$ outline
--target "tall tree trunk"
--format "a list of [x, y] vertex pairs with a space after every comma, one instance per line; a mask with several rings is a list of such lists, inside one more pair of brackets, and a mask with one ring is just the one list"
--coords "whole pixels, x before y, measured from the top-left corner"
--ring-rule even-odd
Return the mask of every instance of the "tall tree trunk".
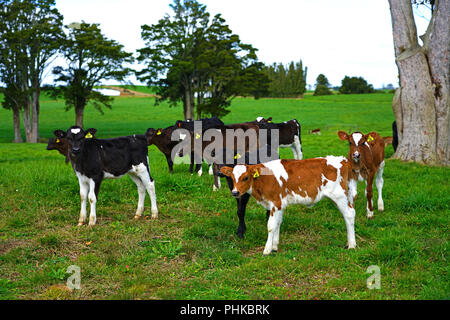
[[32, 133], [31, 114], [31, 102], [29, 98], [27, 98], [24, 104], [23, 110], [21, 111], [22, 113], [22, 118], [24, 127], [26, 142], [32, 142]]
[[185, 86], [185, 90], [184, 97], [185, 115], [184, 113], [185, 120], [190, 119], [194, 119], [194, 104], [192, 91], [190, 83]]
[[[439, 33], [434, 33], [429, 44], [429, 52], [439, 52], [439, 68], [433, 67], [433, 57], [428, 54], [427, 50], [419, 45], [412, 9], [411, 0], [389, 0], [391, 13], [395, 53], [400, 79], [400, 87], [393, 102], [394, 111], [400, 134], [399, 145], [394, 157], [399, 159], [431, 164], [448, 164], [449, 160], [448, 153], [448, 110], [449, 106], [448, 93], [448, 60], [449, 56], [448, 15], [448, 0], [442, 0], [437, 3], [433, 19], [430, 23], [438, 23], [439, 19], [444, 20], [442, 28], [447, 30]], [[443, 99], [442, 89], [438, 98], [435, 90], [439, 87], [436, 81], [446, 81], [447, 96]], [[432, 32], [433, 26], [428, 31]]]
[[31, 134], [30, 141], [27, 141], [33, 143], [37, 143], [39, 139], [39, 111], [40, 106], [39, 101], [39, 88], [34, 90], [36, 90], [36, 91], [32, 93], [31, 106]]
[[83, 128], [84, 128], [83, 124], [84, 114], [84, 106], [82, 107], [75, 107], [75, 125], [80, 127]]
[[428, 44], [428, 58], [434, 86], [434, 93], [436, 113], [437, 143], [437, 156], [438, 162], [448, 165], [450, 164], [450, 136], [449, 132], [450, 128], [450, 117], [449, 113], [450, 105], [450, 78], [449, 80], [450, 66], [449, 54], [450, 46], [450, 0], [438, 0], [436, 4], [435, 13], [433, 16], [432, 30], [428, 30], [429, 39]]
[[23, 141], [21, 134], [20, 125], [20, 115], [19, 110], [18, 108], [14, 108], [12, 109], [13, 113], [13, 122], [14, 134], [14, 138], [13, 142], [16, 143], [22, 143]]

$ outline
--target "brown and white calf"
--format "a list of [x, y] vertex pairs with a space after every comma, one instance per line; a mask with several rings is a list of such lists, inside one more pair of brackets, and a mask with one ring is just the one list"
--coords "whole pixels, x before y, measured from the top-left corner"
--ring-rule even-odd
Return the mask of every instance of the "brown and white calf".
[[392, 143], [392, 137], [381, 137], [377, 132], [371, 132], [366, 135], [360, 132], [355, 132], [350, 135], [343, 131], [339, 131], [338, 135], [340, 139], [349, 142], [349, 148], [348, 159], [352, 165], [352, 179], [349, 186], [355, 192], [352, 195], [352, 205], [356, 199], [357, 191], [357, 181], [366, 181], [366, 187], [365, 193], [367, 198], [367, 217], [372, 219], [374, 211], [372, 198], [373, 196], [373, 181], [376, 174], [376, 184], [378, 192], [378, 211], [384, 211], [384, 204], [382, 196], [382, 190], [384, 182], [383, 177], [383, 173], [385, 164], [384, 159], [385, 151], [384, 149], [387, 144]]
[[351, 175], [351, 165], [345, 157], [328, 156], [324, 158], [319, 158], [303, 160], [275, 160], [263, 164], [249, 165], [237, 165], [233, 168], [229, 167], [222, 167], [221, 171], [224, 175], [232, 178], [233, 182], [232, 196], [238, 198], [247, 193], [251, 194], [256, 200], [260, 204], [270, 212], [267, 226], [268, 230], [268, 237], [263, 254], [270, 254], [272, 250], [277, 251], [279, 242], [280, 226], [282, 221], [284, 209], [290, 204], [301, 204], [312, 206], [326, 196], [334, 202], [343, 216], [346, 224], [347, 232], [347, 242], [348, 248], [355, 248], [356, 244], [354, 228], [355, 211], [351, 203], [347, 186]]

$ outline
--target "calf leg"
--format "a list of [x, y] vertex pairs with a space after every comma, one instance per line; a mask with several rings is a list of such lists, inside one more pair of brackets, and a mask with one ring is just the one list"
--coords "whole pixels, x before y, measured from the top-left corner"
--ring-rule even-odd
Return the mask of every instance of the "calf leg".
[[348, 181], [348, 200], [350, 204], [354, 207], [355, 205], [357, 194], [357, 180], [354, 180], [352, 179]]
[[137, 219], [141, 217], [144, 210], [145, 195], [146, 191], [145, 187], [141, 179], [133, 174], [129, 174], [130, 177], [136, 185], [138, 190], [138, 205], [136, 213], [134, 218]]
[[294, 159], [298, 159], [297, 149], [296, 148], [295, 143], [293, 143], [290, 148], [291, 148], [291, 149], [293, 153]]
[[300, 141], [300, 139], [298, 135], [294, 136], [294, 145], [296, 149], [296, 153], [297, 155], [296, 159], [298, 160], [302, 160], [303, 157], [302, 152]]
[[214, 171], [213, 173], [213, 164], [211, 164], [213, 163], [209, 164], [209, 173], [208, 171], [209, 175], [213, 175]]
[[89, 184], [85, 181], [79, 178], [80, 194], [81, 204], [80, 215], [78, 225], [80, 226], [84, 224], [86, 220], [87, 216], [86, 204], [89, 190]]
[[283, 217], [283, 210], [279, 211], [279, 216], [277, 222], [277, 226], [274, 231], [273, 241], [272, 246], [272, 250], [276, 252], [277, 251], [278, 251], [279, 238], [280, 234], [280, 229]]
[[248, 202], [250, 198], [250, 195], [246, 193], [240, 198], [236, 199], [237, 201], [237, 213], [239, 221], [239, 225], [236, 233], [239, 238], [244, 238], [244, 235], [246, 231], [245, 216], [246, 207]]
[[151, 201], [151, 211], [152, 215], [151, 217], [155, 219], [158, 217], [158, 212], [156, 200], [155, 186], [154, 181], [151, 176], [150, 173], [148, 166], [145, 166], [145, 169], [141, 169], [136, 172], [137, 176], [139, 177], [147, 191], [150, 197]]
[[199, 173], [198, 174], [198, 176], [201, 176], [202, 174], [202, 163], [198, 164], [196, 164], [195, 172]]
[[215, 165], [211, 168], [213, 168], [213, 176], [214, 178], [213, 191], [216, 191], [221, 188], [221, 184], [220, 177], [216, 174], [218, 174], [218, 170], [216, 165]]
[[89, 182], [89, 194], [88, 196], [90, 204], [89, 226], [92, 226], [96, 224], [96, 204], [100, 187], [101, 183], [101, 179], [90, 179]]
[[189, 171], [192, 175], [193, 172], [194, 162], [194, 154], [195, 153], [191, 152], [190, 160], [190, 164]]
[[381, 162], [380, 166], [377, 172], [376, 183], [377, 188], [378, 192], [378, 210], [380, 211], [384, 211], [384, 204], [382, 196], [382, 190], [384, 182], [383, 177], [383, 173], [385, 164], [384, 160], [383, 162]]
[[374, 212], [373, 205], [373, 177], [374, 179], [373, 175], [370, 175], [367, 180], [366, 183], [367, 183], [366, 187], [367, 207], [367, 218], [369, 218], [369, 219], [373, 218], [373, 210]]
[[[273, 208], [267, 224], [268, 233], [268, 237], [263, 254], [266, 255], [270, 254], [273, 248], [274, 242], [273, 243], [275, 233], [281, 222], [282, 216], [282, 211], [275, 208]], [[278, 246], [278, 243], [275, 244]]]
[[171, 158], [171, 155], [169, 154], [164, 155], [166, 156], [167, 163], [169, 168], [169, 173], [173, 173], [173, 162]]
[[352, 206], [348, 200], [348, 197], [346, 195], [333, 199], [332, 199], [335, 203], [343, 216], [346, 224], [347, 234], [347, 246], [349, 249], [357, 247], [356, 246], [355, 233], [354, 228], [355, 210]]

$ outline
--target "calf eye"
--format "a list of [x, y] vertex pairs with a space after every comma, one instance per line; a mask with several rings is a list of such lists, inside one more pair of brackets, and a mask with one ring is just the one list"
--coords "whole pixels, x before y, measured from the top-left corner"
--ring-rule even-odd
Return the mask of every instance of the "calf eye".
[[248, 180], [248, 176], [246, 176], [243, 180], [243, 181], [247, 181]]

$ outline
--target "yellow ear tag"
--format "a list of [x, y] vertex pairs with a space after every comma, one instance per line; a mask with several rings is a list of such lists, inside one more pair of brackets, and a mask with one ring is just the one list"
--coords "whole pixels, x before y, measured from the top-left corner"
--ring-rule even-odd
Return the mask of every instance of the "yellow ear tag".
[[162, 133], [161, 130], [158, 130], [156, 134], [159, 135], [163, 134]]
[[369, 135], [368, 139], [366, 140], [369, 142], [373, 141], [375, 139], [373, 137]]
[[240, 159], [241, 157], [241, 156], [238, 152], [234, 158], [235, 159]]
[[258, 171], [259, 170], [255, 170], [254, 175], [253, 173], [253, 178], [258, 178], [260, 175]]
[[195, 138], [195, 139], [199, 139], [201, 137], [199, 133], [196, 133]]
[[89, 132], [88, 132], [85, 137], [87, 139], [93, 138], [92, 134]]
[[56, 140], [56, 143], [60, 143], [60, 139], [58, 137]]
[[272, 123], [272, 121], [267, 121], [267, 123]]

